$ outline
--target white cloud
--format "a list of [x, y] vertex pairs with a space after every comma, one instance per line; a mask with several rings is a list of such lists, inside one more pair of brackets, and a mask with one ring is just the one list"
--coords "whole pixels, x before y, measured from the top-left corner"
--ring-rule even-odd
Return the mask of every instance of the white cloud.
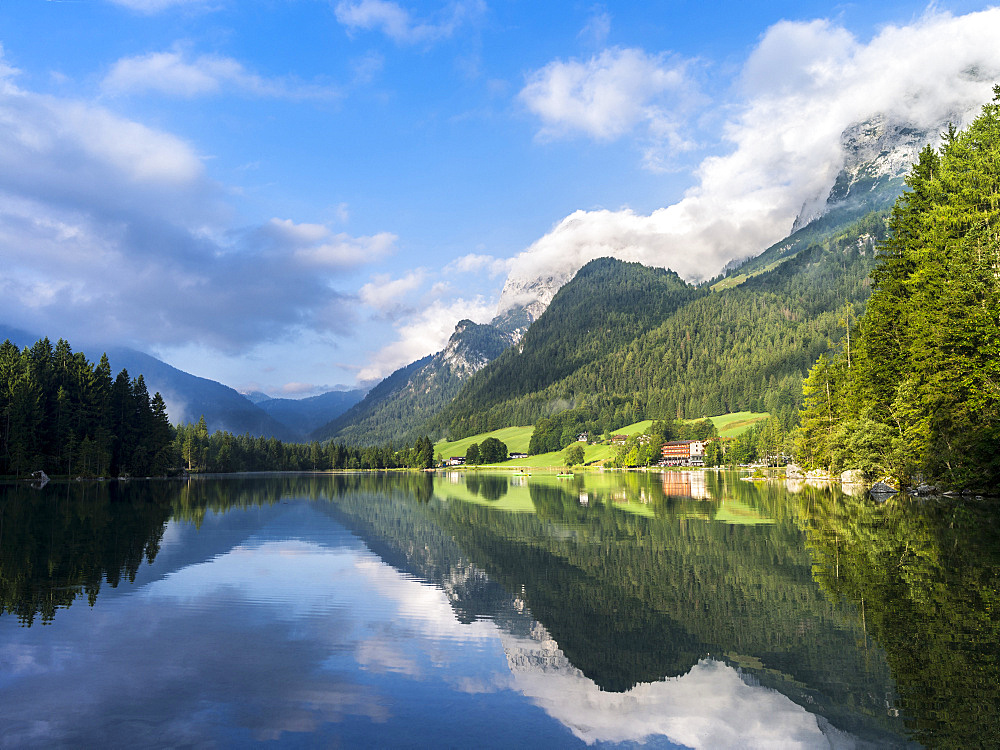
[[445, 274], [456, 273], [479, 273], [486, 272], [492, 277], [508, 272], [511, 264], [510, 259], [504, 259], [485, 254], [470, 253], [459, 257], [448, 263], [444, 269]]
[[[599, 743], [639, 743], [659, 736], [688, 748], [854, 748], [855, 739], [825, 723], [821, 726], [816, 716], [773, 689], [746, 684], [734, 668], [710, 658], [702, 659], [684, 676], [639, 685], [623, 693], [605, 692], [569, 663], [559, 650], [550, 647], [543, 652], [547, 668], [522, 668], [513, 670], [513, 685], [588, 745]], [[540, 645], [535, 641], [501, 634], [507, 654], [537, 651]]]
[[611, 16], [606, 11], [595, 9], [591, 17], [578, 35], [578, 38], [591, 44], [597, 47], [601, 47], [605, 45], [611, 29]]
[[[931, 130], [951, 119], [970, 120], [991, 97], [991, 85], [1000, 75], [1000, 8], [957, 17], [932, 11], [908, 27], [886, 27], [866, 44], [829, 21], [782, 22], [769, 29], [746, 63], [741, 80], [743, 102], [725, 125], [724, 139], [731, 148], [728, 154], [706, 158], [697, 170], [698, 183], [678, 203], [643, 216], [630, 211], [577, 211], [514, 259], [501, 307], [523, 299], [532, 280], [551, 277], [561, 284], [591, 258], [608, 255], [673, 269], [690, 280], [711, 277], [730, 260], [757, 253], [787, 234], [803, 205], [824, 199], [844, 161], [840, 137], [847, 127], [877, 116]], [[525, 94], [539, 101], [549, 127], [576, 128], [597, 137], [614, 137], [642, 120], [641, 107], [624, 104], [623, 114], [606, 114], [627, 86], [601, 96], [580, 92], [598, 91], [591, 71], [606, 70], [605, 79], [613, 82], [613, 65], [586, 66], [552, 63]], [[633, 70], [654, 58], [639, 54]]]
[[[585, 62], [557, 60], [530, 75], [527, 83], [520, 93], [520, 98], [530, 110], [541, 118], [543, 125], [539, 135], [543, 138], [553, 138], [580, 133], [602, 140], [617, 139], [641, 126], [660, 135], [676, 134], [677, 128], [674, 111], [679, 107], [681, 100], [690, 96], [691, 83], [686, 76], [684, 63], [670, 60], [664, 55], [651, 55], [641, 50], [612, 48]], [[677, 136], [675, 146], [681, 146], [684, 142]]]
[[400, 367], [443, 349], [454, 330], [456, 322], [462, 319], [469, 319], [479, 323], [486, 322], [492, 319], [495, 307], [495, 301], [478, 296], [471, 299], [435, 300], [421, 308], [414, 317], [404, 320], [396, 327], [397, 339], [374, 354], [367, 365], [358, 374], [358, 381], [384, 377]]
[[334, 290], [344, 275], [392, 251], [396, 236], [385, 232], [359, 237], [334, 232], [324, 224], [301, 224], [277, 218], [259, 227], [233, 229], [234, 213], [225, 189], [208, 178], [202, 160], [189, 143], [171, 134], [142, 125], [85, 102], [35, 94], [14, 85], [8, 78], [0, 81], [0, 198], [0, 237], [4, 271], [0, 279], [0, 317], [12, 325], [86, 342], [100, 336], [104, 341], [169, 346], [188, 341], [235, 353], [300, 328], [348, 334], [353, 314], [345, 296]]
[[393, 279], [387, 274], [376, 275], [372, 280], [361, 287], [358, 294], [362, 302], [379, 311], [386, 311], [397, 308], [404, 304], [404, 299], [406, 294], [418, 288], [424, 281], [427, 275], [425, 269], [414, 269], [401, 278]]
[[382, 232], [371, 236], [354, 237], [345, 233], [340, 233], [330, 236], [329, 240], [315, 246], [298, 249], [295, 254], [297, 259], [309, 265], [342, 268], [358, 266], [383, 258], [393, 251], [397, 236], [388, 232]]
[[205, 54], [189, 61], [181, 50], [176, 49], [169, 52], [159, 52], [120, 59], [114, 64], [102, 83], [102, 88], [106, 93], [115, 95], [154, 92], [175, 96], [192, 97], [215, 94], [226, 88], [238, 90], [254, 96], [294, 99], [319, 98], [333, 98], [340, 94], [330, 87], [309, 86], [290, 81], [265, 78], [247, 71], [242, 64], [231, 58]]
[[398, 43], [428, 43], [451, 37], [460, 27], [482, 15], [486, 4], [481, 0], [453, 3], [433, 21], [426, 21], [413, 18], [409, 12], [398, 3], [387, 0], [359, 0], [355, 2], [341, 0], [334, 10], [338, 21], [350, 30], [379, 30]]

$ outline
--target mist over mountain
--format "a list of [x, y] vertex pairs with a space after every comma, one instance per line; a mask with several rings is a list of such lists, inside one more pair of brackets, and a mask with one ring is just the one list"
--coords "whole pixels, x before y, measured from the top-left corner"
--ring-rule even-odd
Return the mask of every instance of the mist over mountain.
[[[712, 266], [711, 255], [697, 263], [698, 252], [685, 252], [685, 246], [695, 246], [681, 220], [673, 216], [670, 207], [644, 217], [629, 211], [578, 211], [560, 222], [556, 228], [516, 259], [503, 287], [498, 306], [499, 318], [537, 320], [556, 294], [588, 261], [598, 257], [612, 257], [656, 267], [669, 267], [689, 282], [703, 281], [723, 270]], [[903, 188], [903, 179], [919, 152], [928, 142], [936, 146], [950, 123], [960, 123], [965, 116], [961, 112], [949, 111], [926, 125], [881, 112], [843, 129], [826, 168], [831, 177], [803, 199], [796, 214], [789, 214], [788, 238], [754, 245], [755, 233], [745, 233], [745, 240], [734, 226], [724, 244], [742, 243], [743, 249], [734, 252], [739, 260], [726, 264], [728, 269], [759, 256], [768, 249], [791, 242], [801, 249], [802, 241], [816, 239], [870, 212], [891, 206]], [[811, 231], [794, 240], [795, 234], [811, 225]], [[722, 214], [713, 220], [724, 221]]]
[[[315, 435], [372, 443], [411, 437], [419, 432], [456, 437], [516, 424], [530, 424], [543, 415], [587, 402], [610, 424], [629, 414], [669, 418], [754, 408], [780, 411], [789, 422], [798, 406], [800, 379], [831, 337], [838, 338], [836, 306], [848, 304], [855, 316], [863, 311], [874, 246], [885, 231], [885, 214], [904, 187], [904, 177], [921, 147], [938, 139], [948, 122], [920, 128], [880, 114], [840, 133], [840, 167], [823, 194], [803, 202], [789, 235], [766, 248], [758, 248], [713, 281], [712, 288], [691, 286], [671, 271], [620, 260], [631, 253], [626, 230], [615, 247], [591, 246], [591, 250], [608, 249], [608, 257], [585, 264], [580, 272], [572, 264], [532, 277], [516, 264], [508, 277], [492, 326], [503, 330], [518, 345], [497, 351], [492, 361], [466, 370], [466, 378], [441, 376], [439, 364], [404, 367], [389, 379], [396, 385], [370, 394], [365, 412], [358, 407]], [[752, 341], [763, 350], [748, 354], [758, 362], [748, 369], [746, 359], [733, 358]], [[670, 277], [679, 285], [674, 291], [662, 286]], [[781, 268], [803, 253], [803, 259]]]

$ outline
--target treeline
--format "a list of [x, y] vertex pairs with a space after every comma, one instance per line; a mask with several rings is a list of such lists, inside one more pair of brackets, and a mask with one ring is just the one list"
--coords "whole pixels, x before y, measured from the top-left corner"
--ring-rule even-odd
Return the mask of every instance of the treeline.
[[0, 475], [22, 476], [40, 470], [49, 474], [83, 476], [160, 475], [172, 465], [173, 430], [169, 422], [164, 401], [158, 392], [150, 397], [142, 376], [132, 379], [124, 368], [114, 379], [106, 354], [93, 366], [81, 352], [74, 353], [67, 341], [60, 339], [54, 347], [46, 337], [21, 351], [7, 339], [0, 348]]
[[[616, 295], [570, 281], [560, 292], [521, 342], [471, 379], [454, 401], [428, 428], [446, 430], [451, 439], [510, 426], [532, 424], [568, 407], [588, 407], [598, 431], [612, 430], [644, 418], [667, 420], [748, 410], [771, 413], [787, 431], [797, 423], [802, 394], [802, 379], [831, 340], [839, 340], [862, 313], [868, 298], [876, 245], [886, 236], [886, 213], [877, 213], [736, 287], [709, 294], [705, 289], [694, 292], [668, 312], [664, 307], [643, 308], [662, 315], [656, 323], [635, 335], [618, 339], [597, 323], [574, 338], [573, 318], [560, 312], [564, 302], [574, 313], [603, 299], [614, 301]], [[684, 294], [653, 286], [643, 293], [678, 303]], [[532, 351], [546, 351], [535, 367], [524, 370], [523, 363], [535, 361]], [[566, 326], [541, 326], [552, 312]], [[547, 360], [572, 362], [574, 366], [568, 373]], [[609, 278], [614, 276], [615, 266], [600, 269]]]
[[210, 434], [203, 416], [197, 423], [171, 426], [163, 398], [157, 393], [150, 397], [142, 374], [132, 380], [124, 368], [113, 380], [106, 354], [95, 366], [61, 338], [54, 347], [47, 338], [21, 350], [8, 340], [0, 346], [0, 475], [25, 476], [39, 470], [54, 476], [92, 477], [123, 476], [162, 476], [174, 471], [206, 472], [281, 471], [356, 469], [428, 468], [434, 465], [434, 446], [426, 435], [401, 448], [390, 444], [362, 448], [332, 443], [291, 444], [268, 438], [232, 434], [222, 431]]
[[866, 314], [833, 354], [820, 357], [807, 378], [799, 448], [805, 462], [834, 470], [858, 468], [870, 476], [887, 475], [906, 481], [923, 479], [955, 488], [1000, 488], [1000, 261], [1000, 169], [1000, 87], [995, 88], [996, 97], [965, 132], [949, 130], [940, 149], [925, 148], [907, 179], [908, 190], [899, 198], [891, 214], [889, 239], [881, 246], [873, 279], [874, 289]]
[[434, 465], [434, 448], [427, 436], [419, 437], [413, 444], [398, 448], [390, 444], [366, 447], [354, 447], [332, 442], [325, 444], [316, 441], [306, 444], [283, 443], [275, 438], [256, 437], [246, 434], [237, 436], [223, 430], [210, 434], [203, 416], [196, 424], [186, 424], [177, 426], [173, 444], [174, 453], [185, 470], [191, 472], [222, 473], [253, 471], [285, 471], [370, 470], [404, 468], [429, 468]]

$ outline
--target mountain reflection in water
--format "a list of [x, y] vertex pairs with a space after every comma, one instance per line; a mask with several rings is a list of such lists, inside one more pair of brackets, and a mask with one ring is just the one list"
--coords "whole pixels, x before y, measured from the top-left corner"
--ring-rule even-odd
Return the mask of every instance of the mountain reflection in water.
[[273, 740], [284, 744], [565, 746], [605, 742], [700, 747], [982, 746], [997, 735], [997, 553], [995, 511], [983, 503], [894, 500], [882, 505], [829, 488], [741, 482], [735, 474], [704, 472], [578, 474], [574, 479], [462, 472], [434, 477], [428, 474], [282, 475], [103, 485], [51, 485], [41, 490], [9, 486], [0, 497], [0, 731], [7, 744], [202, 744], [230, 746]]

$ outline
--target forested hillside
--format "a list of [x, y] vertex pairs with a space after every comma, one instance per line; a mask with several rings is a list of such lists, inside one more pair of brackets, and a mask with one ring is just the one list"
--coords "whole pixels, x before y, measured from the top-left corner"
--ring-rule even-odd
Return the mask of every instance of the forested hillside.
[[889, 240], [882, 247], [874, 274], [874, 294], [854, 337], [830, 357], [820, 358], [807, 380], [801, 451], [808, 462], [830, 468], [859, 468], [871, 475], [886, 474], [905, 480], [916, 475], [956, 488], [995, 488], [1000, 486], [1000, 228], [1000, 90], [997, 86], [994, 102], [985, 106], [981, 115], [964, 133], [949, 132], [940, 150], [925, 148], [907, 180], [908, 190], [897, 202], [891, 215]]
[[[504, 406], [524, 394], [541, 391], [598, 359], [629, 344], [691, 302], [707, 293], [683, 282], [674, 272], [602, 257], [585, 265], [571, 281], [559, 290], [546, 310], [532, 325], [518, 345], [509, 349], [469, 381], [456, 400], [431, 422], [432, 432], [448, 427], [453, 438], [486, 431], [494, 427], [477, 428], [481, 419], [498, 420], [497, 427], [532, 423], [543, 411], [527, 416], [506, 414]], [[498, 414], [487, 418], [485, 411], [498, 408]]]
[[[744, 410], [766, 411], [779, 416], [787, 430], [797, 421], [802, 379], [811, 364], [858, 319], [868, 298], [875, 246], [886, 234], [886, 213], [873, 213], [832, 237], [814, 245], [740, 285], [711, 294], [707, 289], [651, 287], [644, 292], [663, 299], [642, 309], [649, 312], [617, 331], [601, 330], [599, 321], [606, 315], [625, 315], [629, 308], [615, 288], [614, 275], [623, 269], [635, 279], [652, 270], [608, 260], [598, 261], [602, 283], [584, 287], [574, 281], [564, 287], [524, 338], [522, 353], [512, 349], [473, 379], [429, 427], [447, 430], [451, 438], [531, 422], [567, 407], [590, 410], [588, 418], [608, 430], [643, 418], [662, 419], [691, 418]], [[583, 311], [591, 311], [587, 327], [572, 324]]]

